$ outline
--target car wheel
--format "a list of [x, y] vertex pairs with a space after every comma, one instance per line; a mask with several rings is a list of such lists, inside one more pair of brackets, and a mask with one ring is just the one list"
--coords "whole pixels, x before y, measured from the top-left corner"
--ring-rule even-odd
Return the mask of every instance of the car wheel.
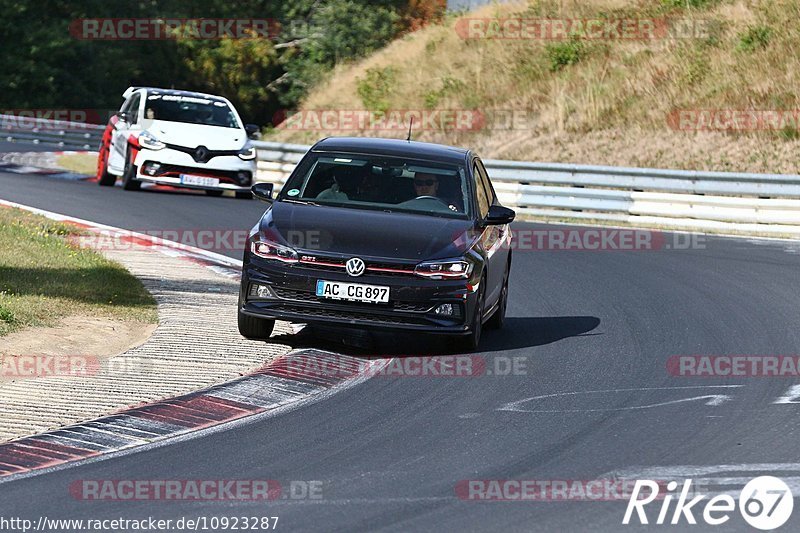
[[209, 196], [214, 197], [218, 197], [222, 196], [224, 191], [218, 190], [206, 190], [205, 193]]
[[483, 314], [485, 290], [485, 276], [481, 281], [474, 315], [469, 334], [464, 336], [458, 336], [456, 344], [461, 351], [466, 352], [471, 352], [477, 350], [480, 342], [483, 324], [482, 316]]
[[253, 197], [252, 193], [249, 191], [239, 191], [235, 193], [236, 198], [239, 199], [252, 199]]
[[98, 165], [97, 174], [98, 184], [101, 186], [113, 186], [116, 182], [116, 176], [109, 173], [108, 170], [109, 147], [105, 142], [100, 150], [98, 157]]
[[241, 335], [249, 339], [256, 340], [265, 340], [269, 338], [274, 328], [275, 320], [259, 318], [244, 314], [240, 310], [238, 313], [238, 328]]
[[503, 284], [497, 307], [496, 309], [486, 324], [487, 329], [502, 329], [505, 320], [508, 297], [509, 268], [507, 267], [504, 277]]
[[141, 186], [141, 182], [135, 178], [137, 170], [131, 159], [130, 152], [126, 156], [126, 160], [122, 178], [123, 184], [123, 189], [131, 191], [139, 190]]

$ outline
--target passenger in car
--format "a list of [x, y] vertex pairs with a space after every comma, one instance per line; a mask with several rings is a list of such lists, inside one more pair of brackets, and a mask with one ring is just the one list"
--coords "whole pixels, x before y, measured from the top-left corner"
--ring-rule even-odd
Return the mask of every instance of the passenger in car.
[[315, 197], [318, 199], [324, 200], [347, 201], [356, 194], [361, 181], [360, 176], [342, 169], [337, 171], [333, 178], [334, 182], [329, 188], [322, 191]]

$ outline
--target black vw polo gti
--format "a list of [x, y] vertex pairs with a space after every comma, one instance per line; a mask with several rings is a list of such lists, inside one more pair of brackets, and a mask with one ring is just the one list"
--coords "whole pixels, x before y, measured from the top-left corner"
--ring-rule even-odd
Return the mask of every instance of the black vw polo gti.
[[357, 328], [376, 328], [446, 334], [457, 336], [461, 349], [476, 349], [483, 327], [501, 327], [505, 316], [511, 255], [509, 223], [514, 219], [514, 212], [500, 205], [481, 160], [469, 150], [412, 141], [359, 138], [329, 138], [316, 143], [301, 160], [276, 198], [272, 199], [272, 185], [264, 182], [253, 186], [254, 196], [272, 204], [249, 235], [244, 257], [238, 316], [239, 331], [244, 337], [262, 339], [270, 336], [276, 319], [306, 323], [325, 323]]

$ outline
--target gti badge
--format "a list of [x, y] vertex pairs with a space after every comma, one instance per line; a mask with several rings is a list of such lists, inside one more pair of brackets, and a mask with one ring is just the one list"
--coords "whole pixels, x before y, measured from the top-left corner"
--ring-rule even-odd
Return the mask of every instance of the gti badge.
[[348, 260], [345, 265], [347, 273], [351, 276], [355, 277], [359, 276], [363, 274], [365, 270], [365, 264], [363, 260], [357, 257], [355, 257]]

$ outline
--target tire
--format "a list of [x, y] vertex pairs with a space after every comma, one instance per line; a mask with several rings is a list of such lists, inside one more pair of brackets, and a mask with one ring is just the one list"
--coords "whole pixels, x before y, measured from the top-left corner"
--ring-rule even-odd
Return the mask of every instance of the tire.
[[249, 200], [253, 199], [253, 194], [249, 191], [236, 191], [235, 195], [237, 199], [247, 199]]
[[481, 281], [472, 325], [471, 325], [469, 334], [461, 336], [455, 338], [455, 344], [459, 350], [465, 353], [473, 352], [477, 350], [480, 342], [483, 324], [482, 316], [484, 304], [486, 279], [484, 276]]
[[97, 179], [100, 186], [114, 186], [116, 182], [116, 176], [109, 173], [108, 170], [108, 162], [109, 150], [108, 146], [104, 143], [100, 150], [98, 157]]
[[496, 330], [502, 329], [505, 319], [508, 299], [509, 267], [507, 267], [504, 276], [503, 284], [497, 308], [492, 315], [487, 321], [485, 325], [487, 329]]
[[222, 196], [224, 191], [218, 190], [207, 190], [205, 191], [206, 195], [213, 197], [220, 197]]
[[273, 330], [275, 323], [275, 319], [264, 319], [243, 314], [241, 311], [238, 311], [238, 327], [240, 334], [246, 338], [254, 340], [265, 340], [269, 338]]
[[122, 178], [124, 190], [133, 191], [140, 190], [141, 182], [135, 178], [137, 172], [137, 168], [130, 159], [130, 150], [126, 156], [126, 161]]

